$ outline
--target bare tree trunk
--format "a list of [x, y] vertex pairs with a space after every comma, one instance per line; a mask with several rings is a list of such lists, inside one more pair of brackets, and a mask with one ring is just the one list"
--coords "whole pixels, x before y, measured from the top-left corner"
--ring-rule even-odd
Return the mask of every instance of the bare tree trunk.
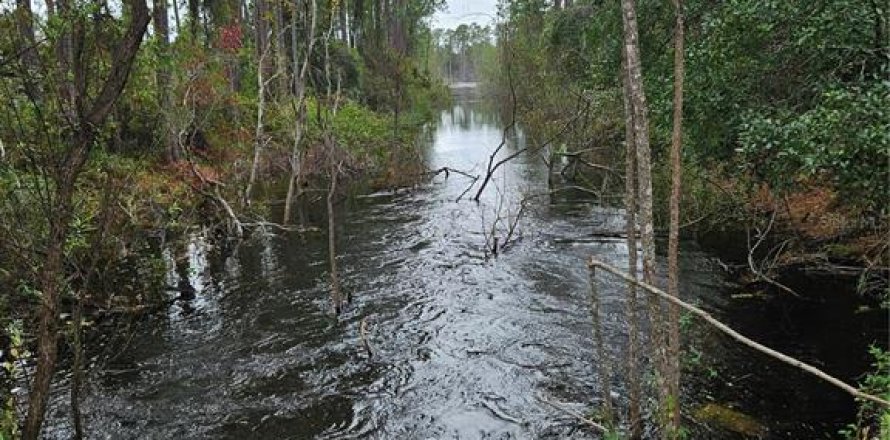
[[[70, 219], [71, 201], [57, 206], [56, 217], [51, 223], [50, 243], [39, 281], [43, 299], [39, 313], [38, 353], [37, 366], [29, 396], [29, 406], [22, 437], [27, 440], [38, 440], [49, 396], [49, 390], [54, 372], [58, 349], [57, 342], [59, 297], [62, 286], [62, 247], [67, 238], [68, 230], [67, 223]], [[60, 199], [64, 197], [70, 200], [70, 194], [59, 193]]]
[[286, 29], [282, 5], [282, 0], [272, 0], [274, 3], [274, 12], [275, 16], [274, 25], [275, 59], [277, 82], [276, 89], [273, 94], [280, 97], [286, 95], [288, 88], [287, 59], [287, 48], [285, 39]]
[[[339, 279], [336, 252], [336, 226], [334, 206], [334, 200], [336, 196], [338, 175], [339, 171], [335, 165], [333, 159], [329, 157], [331, 162], [330, 169], [331, 182], [327, 199], [328, 223], [328, 234], [329, 256], [330, 271], [331, 291], [334, 313], [339, 315], [342, 305], [342, 299], [340, 283]], [[329, 155], [333, 152], [329, 151]], [[329, 150], [332, 149], [329, 145]]]
[[341, 39], [348, 48], [349, 46], [349, 35], [348, 12], [348, 0], [342, 0], [339, 6], [339, 25], [340, 29]]
[[[681, 163], [684, 71], [684, 17], [682, 0], [673, 0], [676, 11], [674, 62], [673, 126], [671, 153], [672, 180], [671, 185], [668, 260], [669, 271], [668, 294], [679, 297], [679, 224], [682, 170]], [[670, 307], [670, 329], [668, 345], [669, 353], [669, 367], [668, 388], [673, 400], [670, 416], [672, 435], [678, 437], [681, 420], [680, 401], [680, 351], [679, 306], [672, 303]]]
[[[627, 238], [628, 260], [628, 274], [635, 280], [637, 279], [638, 263], [638, 255], [637, 251], [638, 241], [636, 218], [637, 205], [636, 200], [637, 187], [636, 182], [636, 163], [634, 127], [634, 116], [630, 100], [630, 91], [628, 77], [626, 73], [626, 46], [622, 48], [622, 80], [624, 91], [625, 129], [625, 227]], [[628, 296], [626, 304], [626, 312], [628, 319], [628, 341], [627, 364], [629, 418], [631, 439], [639, 439], [642, 435], [641, 401], [642, 391], [639, 368], [639, 325], [637, 288], [635, 283], [627, 283]]]
[[613, 409], [611, 393], [611, 382], [612, 374], [611, 361], [605, 346], [603, 333], [604, 329], [601, 323], [600, 314], [600, 302], [596, 285], [596, 272], [594, 267], [590, 267], [589, 272], [591, 313], [594, 341], [596, 348], [598, 359], [603, 405], [602, 414], [607, 426], [613, 426], [614, 422], [613, 417]]
[[251, 202], [252, 188], [256, 180], [258, 164], [262, 150], [265, 146], [264, 119], [266, 87], [266, 80], [263, 67], [264, 59], [268, 53], [268, 47], [261, 49], [261, 55], [257, 65], [257, 78], [258, 92], [257, 117], [255, 133], [254, 154], [247, 184], [246, 185], [243, 197], [243, 205], [250, 206]]
[[[156, 89], [158, 94], [159, 106], [163, 113], [163, 141], [168, 161], [177, 162], [181, 156], [175, 128], [172, 120], [174, 108], [170, 89], [171, 85], [171, 74], [165, 62], [157, 64], [156, 77]], [[153, 0], [153, 26], [158, 45], [159, 54], [162, 58], [169, 55], [169, 33], [167, 0]]]
[[192, 43], [196, 43], [198, 35], [198, 25], [200, 21], [200, 0], [188, 0], [188, 9], [189, 15], [188, 20], [190, 36]]
[[[254, 16], [256, 36], [256, 41], [257, 58], [260, 64], [259, 68], [263, 69], [264, 74], [267, 78], [272, 76], [272, 72], [274, 68], [269, 59], [263, 56], [263, 54], [269, 46], [271, 36], [270, 35], [268, 11], [268, 7], [267, 0], [255, 0], [254, 4], [255, 6]], [[265, 92], [268, 94], [268, 90]]]
[[[643, 278], [646, 283], [654, 284], [656, 255], [655, 250], [653, 214], [653, 200], [651, 170], [651, 154], [649, 141], [648, 110], [643, 84], [642, 70], [638, 39], [638, 27], [634, 0], [621, 0], [627, 69], [629, 98], [634, 117], [634, 137], [636, 154], [639, 209], [639, 223], [643, 255]], [[651, 345], [655, 350], [654, 363], [656, 367], [661, 410], [665, 409], [669, 393], [666, 387], [665, 369], [667, 350], [665, 343], [661, 302], [657, 298], [650, 296], [648, 301], [652, 338]]]
[[298, 58], [294, 57], [294, 66], [295, 72], [299, 69], [299, 74], [295, 73], [294, 78], [295, 97], [294, 102], [295, 117], [294, 138], [292, 153], [290, 159], [291, 172], [285, 204], [283, 224], [288, 224], [291, 218], [291, 213], [295, 190], [298, 182], [302, 165], [300, 158], [300, 144], [302, 139], [305, 120], [305, 103], [306, 91], [305, 82], [308, 72], [312, 52], [315, 42], [315, 35], [317, 20], [317, 7], [316, 0], [310, 0], [310, 24], [307, 47], [301, 67], [298, 63]]
[[176, 33], [177, 37], [181, 34], [182, 29], [181, 24], [179, 8], [179, 0], [172, 0], [172, 4], [174, 16], [174, 20], [176, 29]]

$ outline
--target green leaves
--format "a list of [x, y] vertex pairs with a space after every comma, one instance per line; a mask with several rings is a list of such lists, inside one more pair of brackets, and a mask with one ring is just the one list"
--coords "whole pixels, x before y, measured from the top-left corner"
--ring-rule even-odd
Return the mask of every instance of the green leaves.
[[871, 210], [887, 209], [890, 191], [890, 172], [888, 162], [890, 147], [890, 113], [887, 104], [890, 100], [890, 83], [874, 81], [860, 86], [845, 86], [837, 84], [825, 91], [817, 104], [805, 112], [795, 112], [791, 109], [750, 111], [744, 118], [739, 135], [741, 158], [746, 169], [756, 175], [761, 176], [770, 184], [778, 189], [790, 189], [803, 179], [815, 179], [839, 191], [849, 202]]

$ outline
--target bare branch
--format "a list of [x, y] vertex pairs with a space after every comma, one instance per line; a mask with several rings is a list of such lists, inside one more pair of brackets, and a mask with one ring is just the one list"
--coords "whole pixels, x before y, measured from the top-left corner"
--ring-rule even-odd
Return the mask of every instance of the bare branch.
[[709, 313], [678, 298], [658, 288], [646, 283], [635, 279], [614, 267], [598, 260], [591, 258], [588, 263], [589, 267], [602, 269], [638, 286], [651, 294], [678, 306], [702, 319], [737, 341], [761, 353], [804, 371], [825, 381], [846, 392], [856, 398], [873, 402], [890, 409], [890, 401], [864, 392], [834, 377], [811, 365], [770, 348], [748, 338], [716, 319]]

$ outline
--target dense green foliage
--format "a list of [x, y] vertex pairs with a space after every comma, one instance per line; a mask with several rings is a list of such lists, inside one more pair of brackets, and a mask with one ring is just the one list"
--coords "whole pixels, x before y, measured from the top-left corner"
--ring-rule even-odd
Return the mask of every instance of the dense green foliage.
[[[876, 213], [890, 205], [888, 197], [890, 132], [888, 65], [888, 10], [878, 2], [868, 0], [816, 1], [736, 0], [718, 3], [687, 1], [687, 74], [684, 152], [689, 163], [733, 163], [756, 181], [766, 183], [778, 192], [792, 191], [805, 184], [822, 183], [842, 193], [847, 204]], [[621, 19], [617, 2], [579, 1], [572, 8], [552, 9], [544, 1], [510, 1], [503, 11], [510, 38], [508, 47], [515, 56], [520, 76], [535, 78], [519, 85], [531, 126], [543, 126], [555, 117], [538, 118], [537, 112], [555, 113], [546, 106], [568, 101], [584, 90], [598, 95], [589, 127], [605, 127], [599, 138], [606, 143], [621, 137], [621, 102], [613, 98], [619, 93]], [[663, 154], [670, 139], [673, 9], [669, 2], [643, 0], [638, 3], [644, 73], [653, 125], [652, 138], [656, 155]]]

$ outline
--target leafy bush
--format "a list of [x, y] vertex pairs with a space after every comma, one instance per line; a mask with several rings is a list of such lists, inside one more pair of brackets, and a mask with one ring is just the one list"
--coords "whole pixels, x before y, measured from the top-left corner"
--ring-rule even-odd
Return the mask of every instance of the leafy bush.
[[[890, 438], [890, 409], [878, 406], [871, 402], [863, 402], [858, 415], [856, 424], [852, 424], [840, 432], [847, 438], [854, 439], [885, 439]], [[874, 371], [867, 375], [863, 381], [861, 387], [863, 391], [880, 397], [886, 400], [890, 400], [890, 352], [884, 350], [873, 345], [869, 351], [874, 359]]]
[[834, 87], [824, 92], [821, 101], [813, 108], [804, 112], [797, 112], [787, 109], [771, 112], [750, 112], [741, 126], [739, 139], [745, 168], [764, 179], [774, 187], [781, 190], [793, 189], [794, 185], [802, 180], [820, 180], [831, 185], [850, 201], [872, 210], [887, 209], [890, 195], [890, 165], [887, 153], [890, 149], [890, 87], [890, 82], [874, 82], [862, 86]]

